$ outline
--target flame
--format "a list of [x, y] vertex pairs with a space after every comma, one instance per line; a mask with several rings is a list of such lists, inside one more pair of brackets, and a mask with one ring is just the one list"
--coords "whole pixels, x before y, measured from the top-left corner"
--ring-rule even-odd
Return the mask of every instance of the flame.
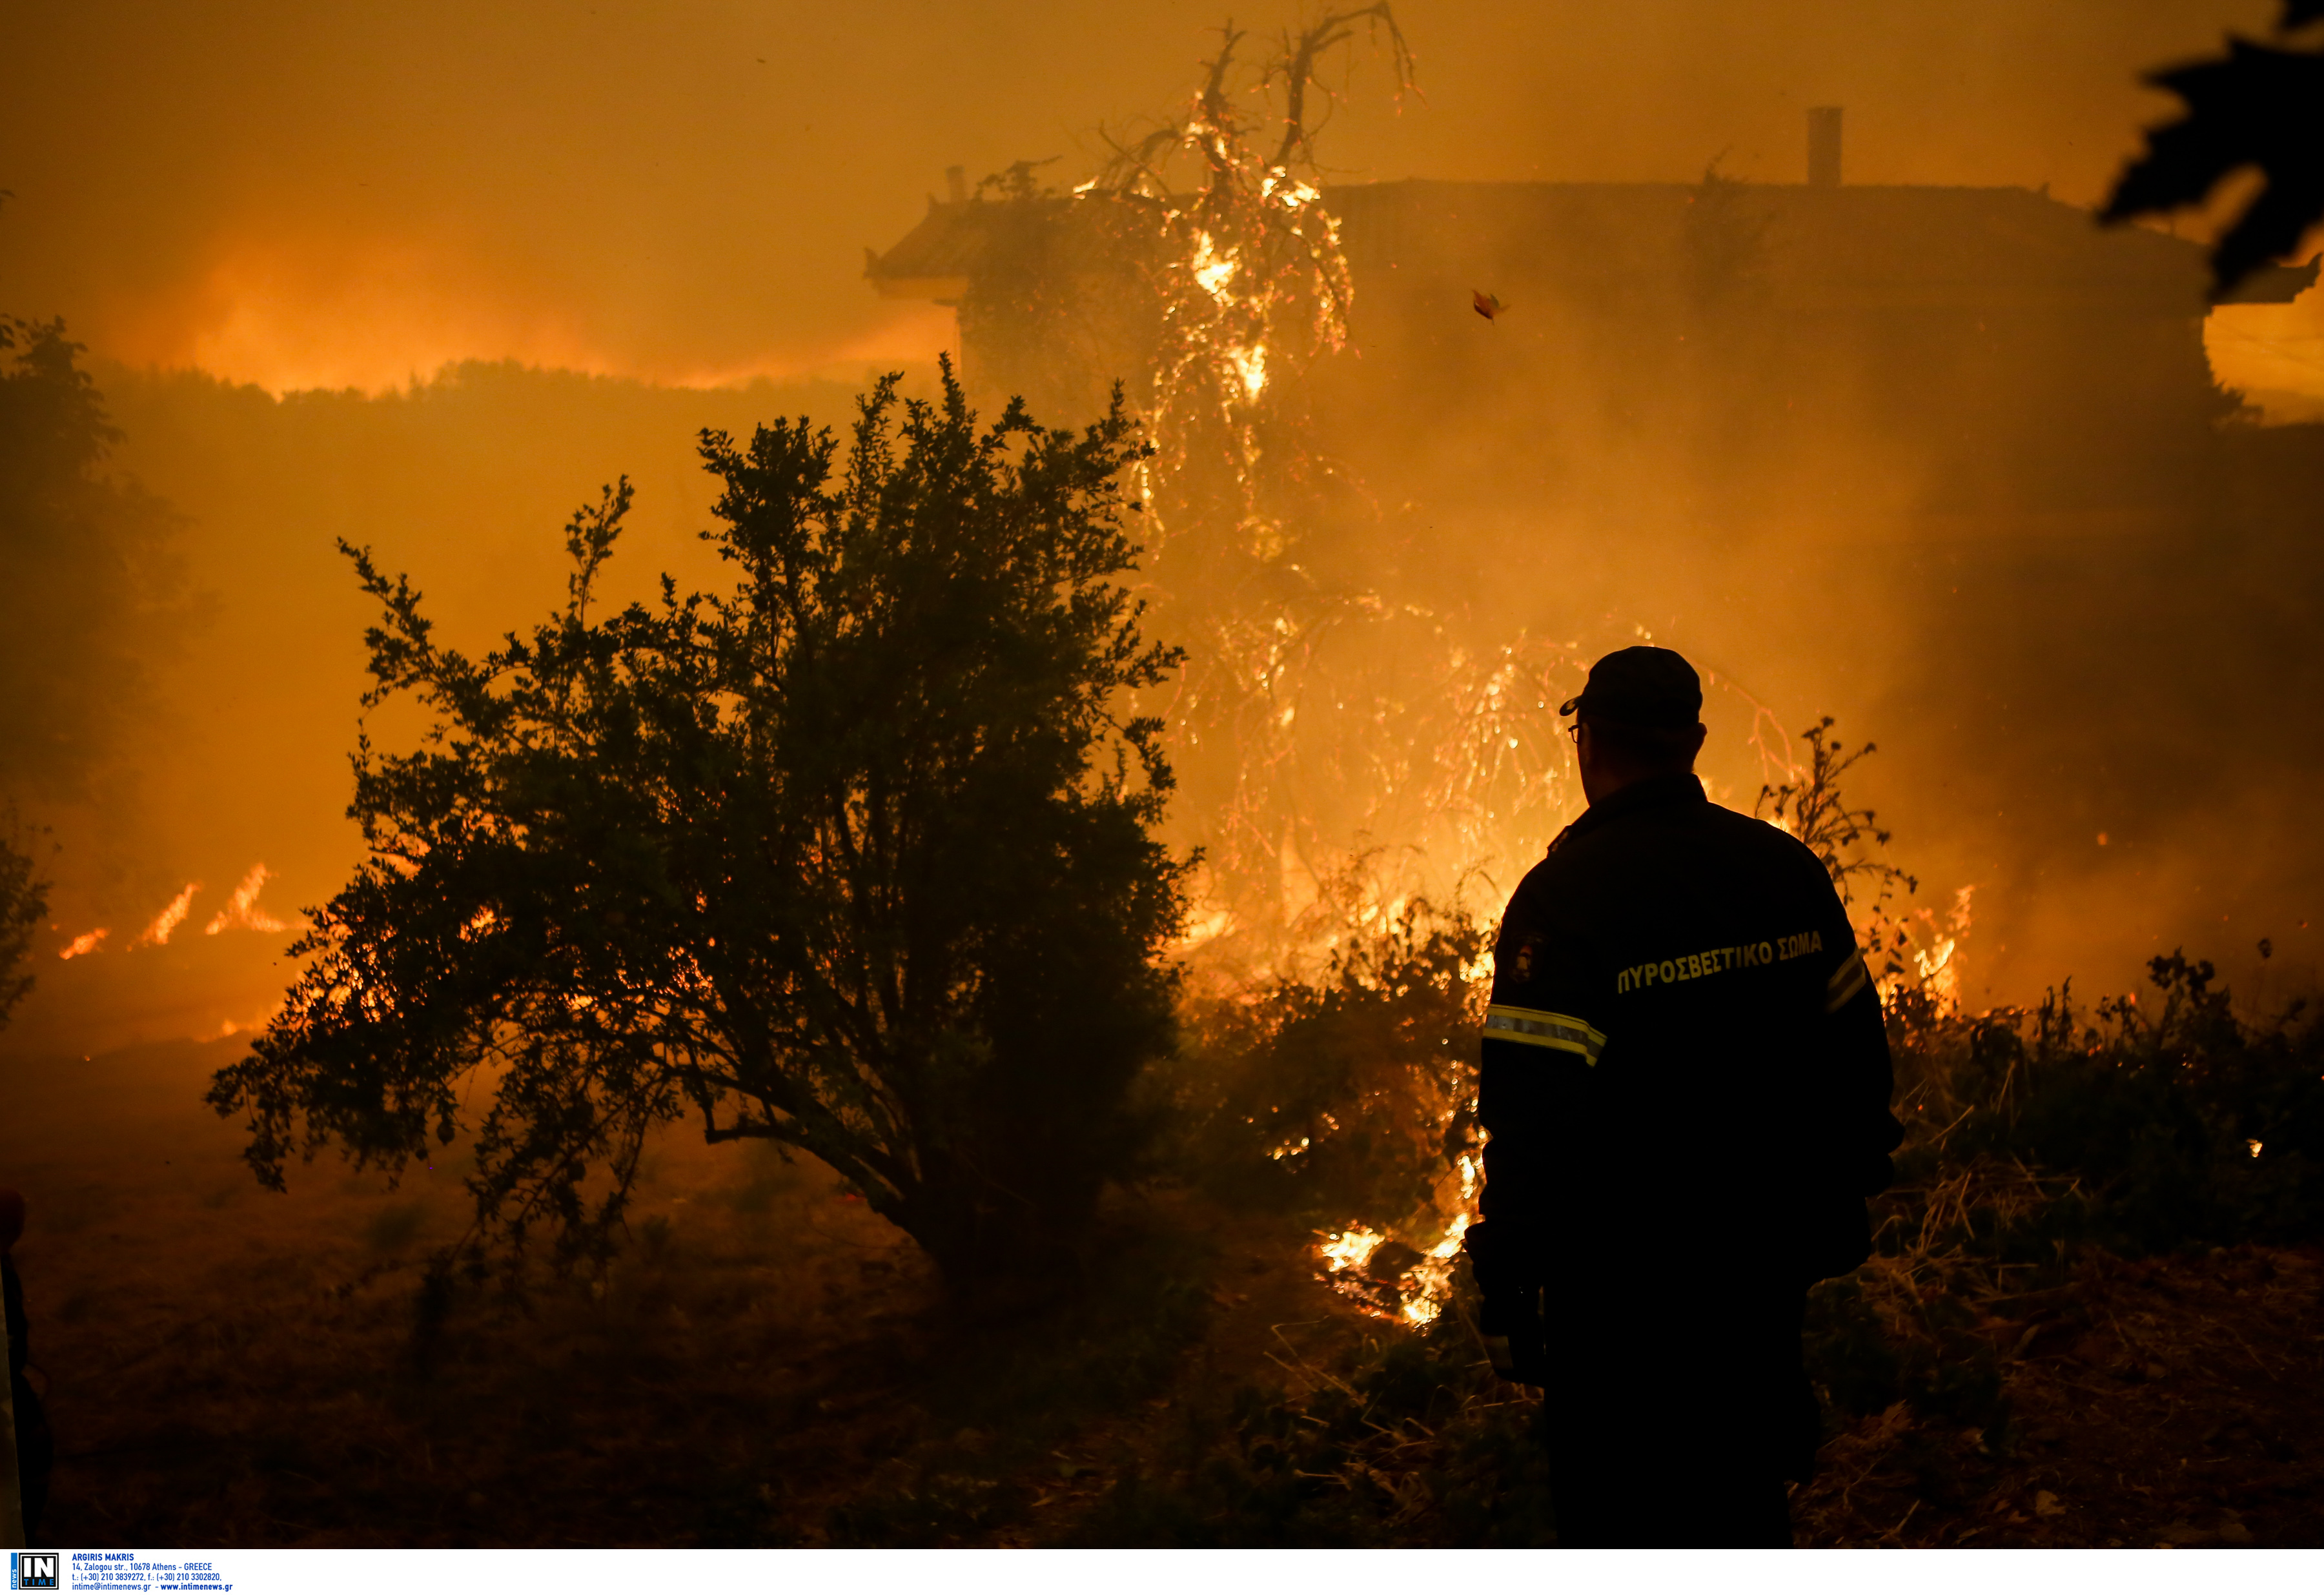
[[1357, 1222], [1342, 1231], [1326, 1236], [1316, 1248], [1317, 1255], [1325, 1264], [1329, 1274], [1361, 1273], [1385, 1237]]
[[1233, 251], [1219, 253], [1212, 236], [1207, 231], [1198, 231], [1190, 263], [1193, 276], [1205, 292], [1223, 305], [1232, 302], [1226, 288], [1239, 270], [1240, 263]]
[[1263, 199], [1277, 201], [1291, 211], [1320, 199], [1320, 191], [1305, 181], [1288, 174], [1281, 167], [1272, 168], [1261, 182], [1260, 193]]
[[256, 908], [256, 902], [265, 882], [273, 873], [262, 862], [254, 865], [236, 887], [228, 902], [206, 926], [204, 935], [216, 936], [230, 928], [244, 928], [265, 933], [274, 933], [289, 929], [288, 925]]
[[191, 1038], [198, 1042], [208, 1042], [225, 1039], [239, 1034], [254, 1034], [266, 1028], [275, 1018], [288, 1009], [288, 994], [246, 1021], [229, 1018], [222, 1019], [217, 1030], [198, 1032]]
[[1918, 917], [1928, 928], [1928, 945], [1914, 948], [1912, 954], [1920, 983], [1942, 1003], [1958, 1004], [1959, 972], [1954, 963], [1956, 952], [1971, 927], [1973, 884], [1958, 889], [1953, 906], [1940, 922], [1932, 910], [1923, 909]]
[[[1436, 1321], [1452, 1297], [1452, 1274], [1471, 1218], [1466, 1212], [1457, 1214], [1443, 1239], [1426, 1253], [1425, 1258], [1410, 1271], [1408, 1291], [1402, 1303], [1401, 1315], [1406, 1322], [1420, 1328]], [[1475, 1175], [1474, 1159], [1465, 1155], [1460, 1160], [1464, 1203], [1473, 1195]]]
[[1224, 351], [1224, 357], [1240, 383], [1247, 399], [1256, 401], [1264, 390], [1267, 381], [1267, 350], [1263, 344], [1246, 349], [1231, 346]]
[[201, 888], [199, 882], [189, 882], [129, 945], [133, 947], [166, 945], [171, 936], [189, 917], [192, 899]]
[[1369, 1267], [1379, 1248], [1391, 1237], [1357, 1221], [1341, 1231], [1323, 1235], [1314, 1248], [1325, 1281], [1373, 1312], [1417, 1328], [1437, 1322], [1452, 1301], [1454, 1272], [1481, 1183], [1481, 1166], [1477, 1153], [1462, 1153], [1455, 1161], [1451, 1190], [1439, 1189], [1438, 1212], [1450, 1205], [1456, 1210], [1442, 1235], [1394, 1285], [1369, 1275]]
[[1200, 913], [1190, 915], [1180, 938], [1180, 946], [1190, 949], [1225, 935], [1233, 928], [1235, 922], [1232, 913], [1224, 907], [1212, 905]]
[[2258, 1158], [2262, 1152], [2264, 1144], [2261, 1140], [2255, 1139], [2247, 1140], [2247, 1145], [2251, 1157]]
[[67, 960], [96, 952], [109, 935], [108, 928], [100, 927], [77, 936], [58, 954], [60, 959]]

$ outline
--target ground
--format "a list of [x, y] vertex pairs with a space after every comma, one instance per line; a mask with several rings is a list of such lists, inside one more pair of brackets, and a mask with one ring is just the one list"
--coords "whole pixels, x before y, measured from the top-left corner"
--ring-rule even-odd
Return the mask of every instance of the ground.
[[[328, 1159], [296, 1171], [288, 1197], [262, 1193], [238, 1160], [239, 1135], [198, 1102], [227, 1044], [159, 1046], [88, 1061], [0, 1058], [0, 1181], [25, 1191], [32, 1222], [17, 1254], [61, 1453], [46, 1539], [75, 1546], [317, 1544], [1009, 1544], [1277, 1539], [1404, 1543], [1547, 1537], [1519, 1447], [1528, 1397], [1484, 1376], [1452, 1320], [1425, 1347], [1317, 1279], [1301, 1225], [1220, 1212], [1183, 1193], [1150, 1189], [1119, 1200], [1071, 1288], [965, 1311], [946, 1305], [919, 1254], [817, 1166], [671, 1138], [653, 1157], [629, 1250], [604, 1276], [425, 1294], [422, 1263], [464, 1218], [456, 1163], [417, 1172], [394, 1192]], [[2066, 1286], [1961, 1308], [1957, 1331], [1992, 1348], [2006, 1421], [1972, 1430], [1902, 1406], [1834, 1422], [1821, 1477], [1794, 1498], [1802, 1543], [1901, 1545], [2324, 1544], [2324, 1261], [2315, 1249], [2243, 1249], [2138, 1261], [2090, 1258]]]
[[2324, 1271], [2317, 1249], [2241, 1249], [2133, 1262], [2094, 1258], [2070, 1285], [2015, 1301], [2000, 1299], [1974, 1328], [2001, 1356], [2008, 1421], [1997, 1451], [1981, 1430], [1944, 1432], [1896, 1409], [1862, 1420], [1825, 1445], [1822, 1474], [1794, 1508], [1816, 1544], [2318, 1546], [2324, 1535], [2324, 1310], [2319, 1310]]

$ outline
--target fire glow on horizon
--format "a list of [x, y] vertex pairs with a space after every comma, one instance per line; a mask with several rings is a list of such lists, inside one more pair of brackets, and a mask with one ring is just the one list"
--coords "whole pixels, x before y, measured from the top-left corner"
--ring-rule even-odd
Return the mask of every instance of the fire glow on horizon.
[[201, 277], [145, 304], [118, 311], [102, 340], [103, 354], [127, 364], [198, 371], [233, 383], [257, 386], [278, 399], [296, 392], [351, 392], [379, 399], [419, 388], [465, 363], [497, 363], [683, 389], [730, 389], [758, 382], [793, 383], [835, 374], [852, 382], [871, 367], [924, 366], [959, 343], [951, 309], [930, 304], [881, 300], [876, 324], [855, 332], [751, 352], [694, 356], [622, 346], [622, 328], [591, 326], [587, 316], [513, 292], [479, 264], [438, 252], [389, 242], [296, 241], [229, 244]]

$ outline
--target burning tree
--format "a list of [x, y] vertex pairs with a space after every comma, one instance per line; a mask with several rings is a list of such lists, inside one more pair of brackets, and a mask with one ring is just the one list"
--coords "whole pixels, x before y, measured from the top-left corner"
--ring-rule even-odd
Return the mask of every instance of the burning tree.
[[1181, 870], [1152, 836], [1172, 780], [1152, 719], [1119, 716], [1125, 695], [1159, 681], [1181, 656], [1140, 636], [1140, 609], [1114, 581], [1135, 559], [1120, 477], [1142, 451], [1120, 405], [1081, 436], [1038, 429], [1018, 404], [982, 433], [946, 364], [940, 403], [898, 402], [892, 375], [864, 398], [842, 472], [833, 434], [779, 421], [742, 447], [706, 431], [702, 456], [725, 485], [708, 539], [739, 573], [730, 593], [681, 598], [665, 576], [659, 604], [595, 617], [590, 600], [630, 501], [626, 482], [567, 528], [574, 567], [565, 612], [475, 662], [437, 644], [410, 585], [346, 549], [386, 621], [370, 632], [373, 705], [409, 694], [437, 721], [419, 752], [390, 757], [361, 744], [354, 806], [373, 854], [296, 949], [316, 957], [249, 1057], [218, 1074], [209, 1101], [249, 1119], [248, 1160], [278, 1189], [289, 1157], [336, 1141], [361, 1164], [394, 1168], [472, 1130], [478, 1227], [514, 1240], [551, 1223], [561, 1261], [602, 1252], [621, 1220], [649, 1131], [694, 1114], [710, 1142], [760, 1137], [825, 1160], [962, 1284], [1072, 1237], [1139, 1133], [1129, 1086], [1170, 1034], [1173, 979], [1155, 956], [1179, 928]]
[[[1358, 582], [1334, 551], [1362, 539], [1377, 512], [1358, 475], [1323, 447], [1307, 412], [1306, 372], [1346, 348], [1353, 286], [1315, 146], [1340, 98], [1333, 79], [1367, 39], [1388, 68], [1397, 98], [1414, 88], [1415, 60], [1390, 4], [1332, 8], [1259, 51], [1231, 23], [1180, 114], [1140, 133], [1108, 135], [1109, 158], [1059, 218], [1086, 216], [1105, 244], [1091, 254], [1131, 290], [1104, 305], [1130, 331], [1111, 352], [1139, 373], [1157, 447], [1141, 481], [1165, 530], [1156, 575], [1179, 632], [1199, 642], [1176, 709], [1191, 749], [1188, 777], [1208, 818], [1205, 895], [1257, 944], [1281, 945], [1300, 914], [1286, 896], [1287, 864], [1323, 882], [1361, 835], [1451, 845], [1434, 889], [1515, 831], [1546, 834], [1554, 736], [1508, 724], [1513, 711], [1558, 700], [1565, 654], [1523, 634], [1493, 650], [1467, 646], [1461, 620], [1388, 600]], [[1047, 329], [1080, 302], [1068, 294], [1024, 321]]]
[[1398, 101], [1415, 84], [1415, 59], [1390, 4], [1333, 6], [1276, 34], [1226, 26], [1180, 106], [1155, 123], [1104, 133], [1105, 159], [1068, 193], [1042, 187], [1031, 161], [989, 178], [949, 221], [977, 252], [959, 314], [978, 380], [995, 392], [1039, 392], [1063, 410], [1093, 405], [1117, 378], [1147, 419], [1154, 447], [1138, 478], [1152, 525], [1151, 592], [1170, 632], [1190, 643], [1190, 662], [1171, 706], [1187, 813], [1201, 828], [1205, 963], [1264, 964], [1290, 949], [1315, 953], [1313, 908], [1348, 859], [1374, 842], [1394, 850], [1397, 878], [1387, 893], [1449, 895], [1468, 868], [1526, 858], [1556, 832], [1568, 794], [1563, 746], [1545, 709], [1573, 691], [1577, 648], [1527, 631], [1483, 639], [1465, 605], [1434, 607], [1379, 587], [1383, 567], [1428, 560], [1424, 531], [1391, 528], [1359, 466], [1333, 454], [1314, 421], [1310, 376], [1348, 352], [1353, 284], [1317, 146], [1368, 53]]
[[[1239, 101], [1237, 50], [1248, 35], [1230, 24], [1185, 114], [1135, 138], [1110, 138], [1111, 159], [1076, 194], [1099, 197], [1153, 230], [1143, 287], [1154, 304], [1153, 422], [1162, 447], [1145, 472], [1172, 497], [1219, 496], [1222, 529], [1262, 560], [1281, 553], [1286, 533], [1261, 487], [1260, 457], [1298, 419], [1284, 412], [1286, 378], [1344, 345], [1352, 290], [1336, 220], [1322, 202], [1313, 141], [1333, 102], [1320, 75], [1324, 63], [1364, 25], [1389, 46], [1399, 91], [1410, 85], [1412, 57], [1388, 3], [1327, 13], [1262, 61], [1249, 89], [1266, 102], [1256, 126]], [[1294, 475], [1305, 450], [1286, 438]]]

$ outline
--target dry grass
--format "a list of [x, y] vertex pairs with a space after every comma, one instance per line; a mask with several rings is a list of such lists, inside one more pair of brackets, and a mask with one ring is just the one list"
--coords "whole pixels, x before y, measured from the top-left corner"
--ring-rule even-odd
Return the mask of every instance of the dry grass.
[[2314, 1249], [2246, 1248], [2140, 1263], [2091, 1258], [2061, 1286], [1978, 1303], [1965, 1332], [1983, 1341], [1997, 1362], [2007, 1422], [1997, 1435], [1917, 1413], [1904, 1401], [1846, 1425], [1826, 1443], [1822, 1475], [1794, 1501], [1804, 1543], [1823, 1544], [1990, 1545], [2317, 1544], [2324, 1542], [2324, 1454], [2314, 1439], [2324, 1414], [2324, 1343], [2315, 1332], [2324, 1270]]
[[[235, 1160], [236, 1137], [194, 1100], [217, 1052], [189, 1045], [65, 1067], [1, 1059], [0, 1179], [27, 1190], [34, 1222], [20, 1254], [62, 1450], [51, 1534], [72, 1544], [1542, 1544], [1551, 1532], [1528, 1397], [1491, 1379], [1456, 1313], [1422, 1333], [1364, 1314], [1314, 1277], [1305, 1230], [1154, 1194], [1120, 1220], [1077, 1305], [1034, 1305], [997, 1323], [948, 1318], [916, 1252], [817, 1171], [671, 1144], [657, 1152], [632, 1249], [606, 1277], [457, 1293], [439, 1315], [420, 1315], [422, 1260], [464, 1216], [450, 1166], [394, 1192], [318, 1165], [282, 1200], [261, 1194]], [[2324, 1489], [2324, 1266], [2314, 1249], [2244, 1248], [2135, 1263], [2044, 1248], [2041, 1222], [2072, 1190], [2010, 1162], [1986, 1160], [1898, 1194], [1888, 1203], [1888, 1250], [1857, 1278], [1855, 1302], [1903, 1362], [1904, 1392], [1858, 1415], [1837, 1406], [1821, 1476], [1794, 1498], [1803, 1542], [1821, 1544], [2319, 1544]]]

